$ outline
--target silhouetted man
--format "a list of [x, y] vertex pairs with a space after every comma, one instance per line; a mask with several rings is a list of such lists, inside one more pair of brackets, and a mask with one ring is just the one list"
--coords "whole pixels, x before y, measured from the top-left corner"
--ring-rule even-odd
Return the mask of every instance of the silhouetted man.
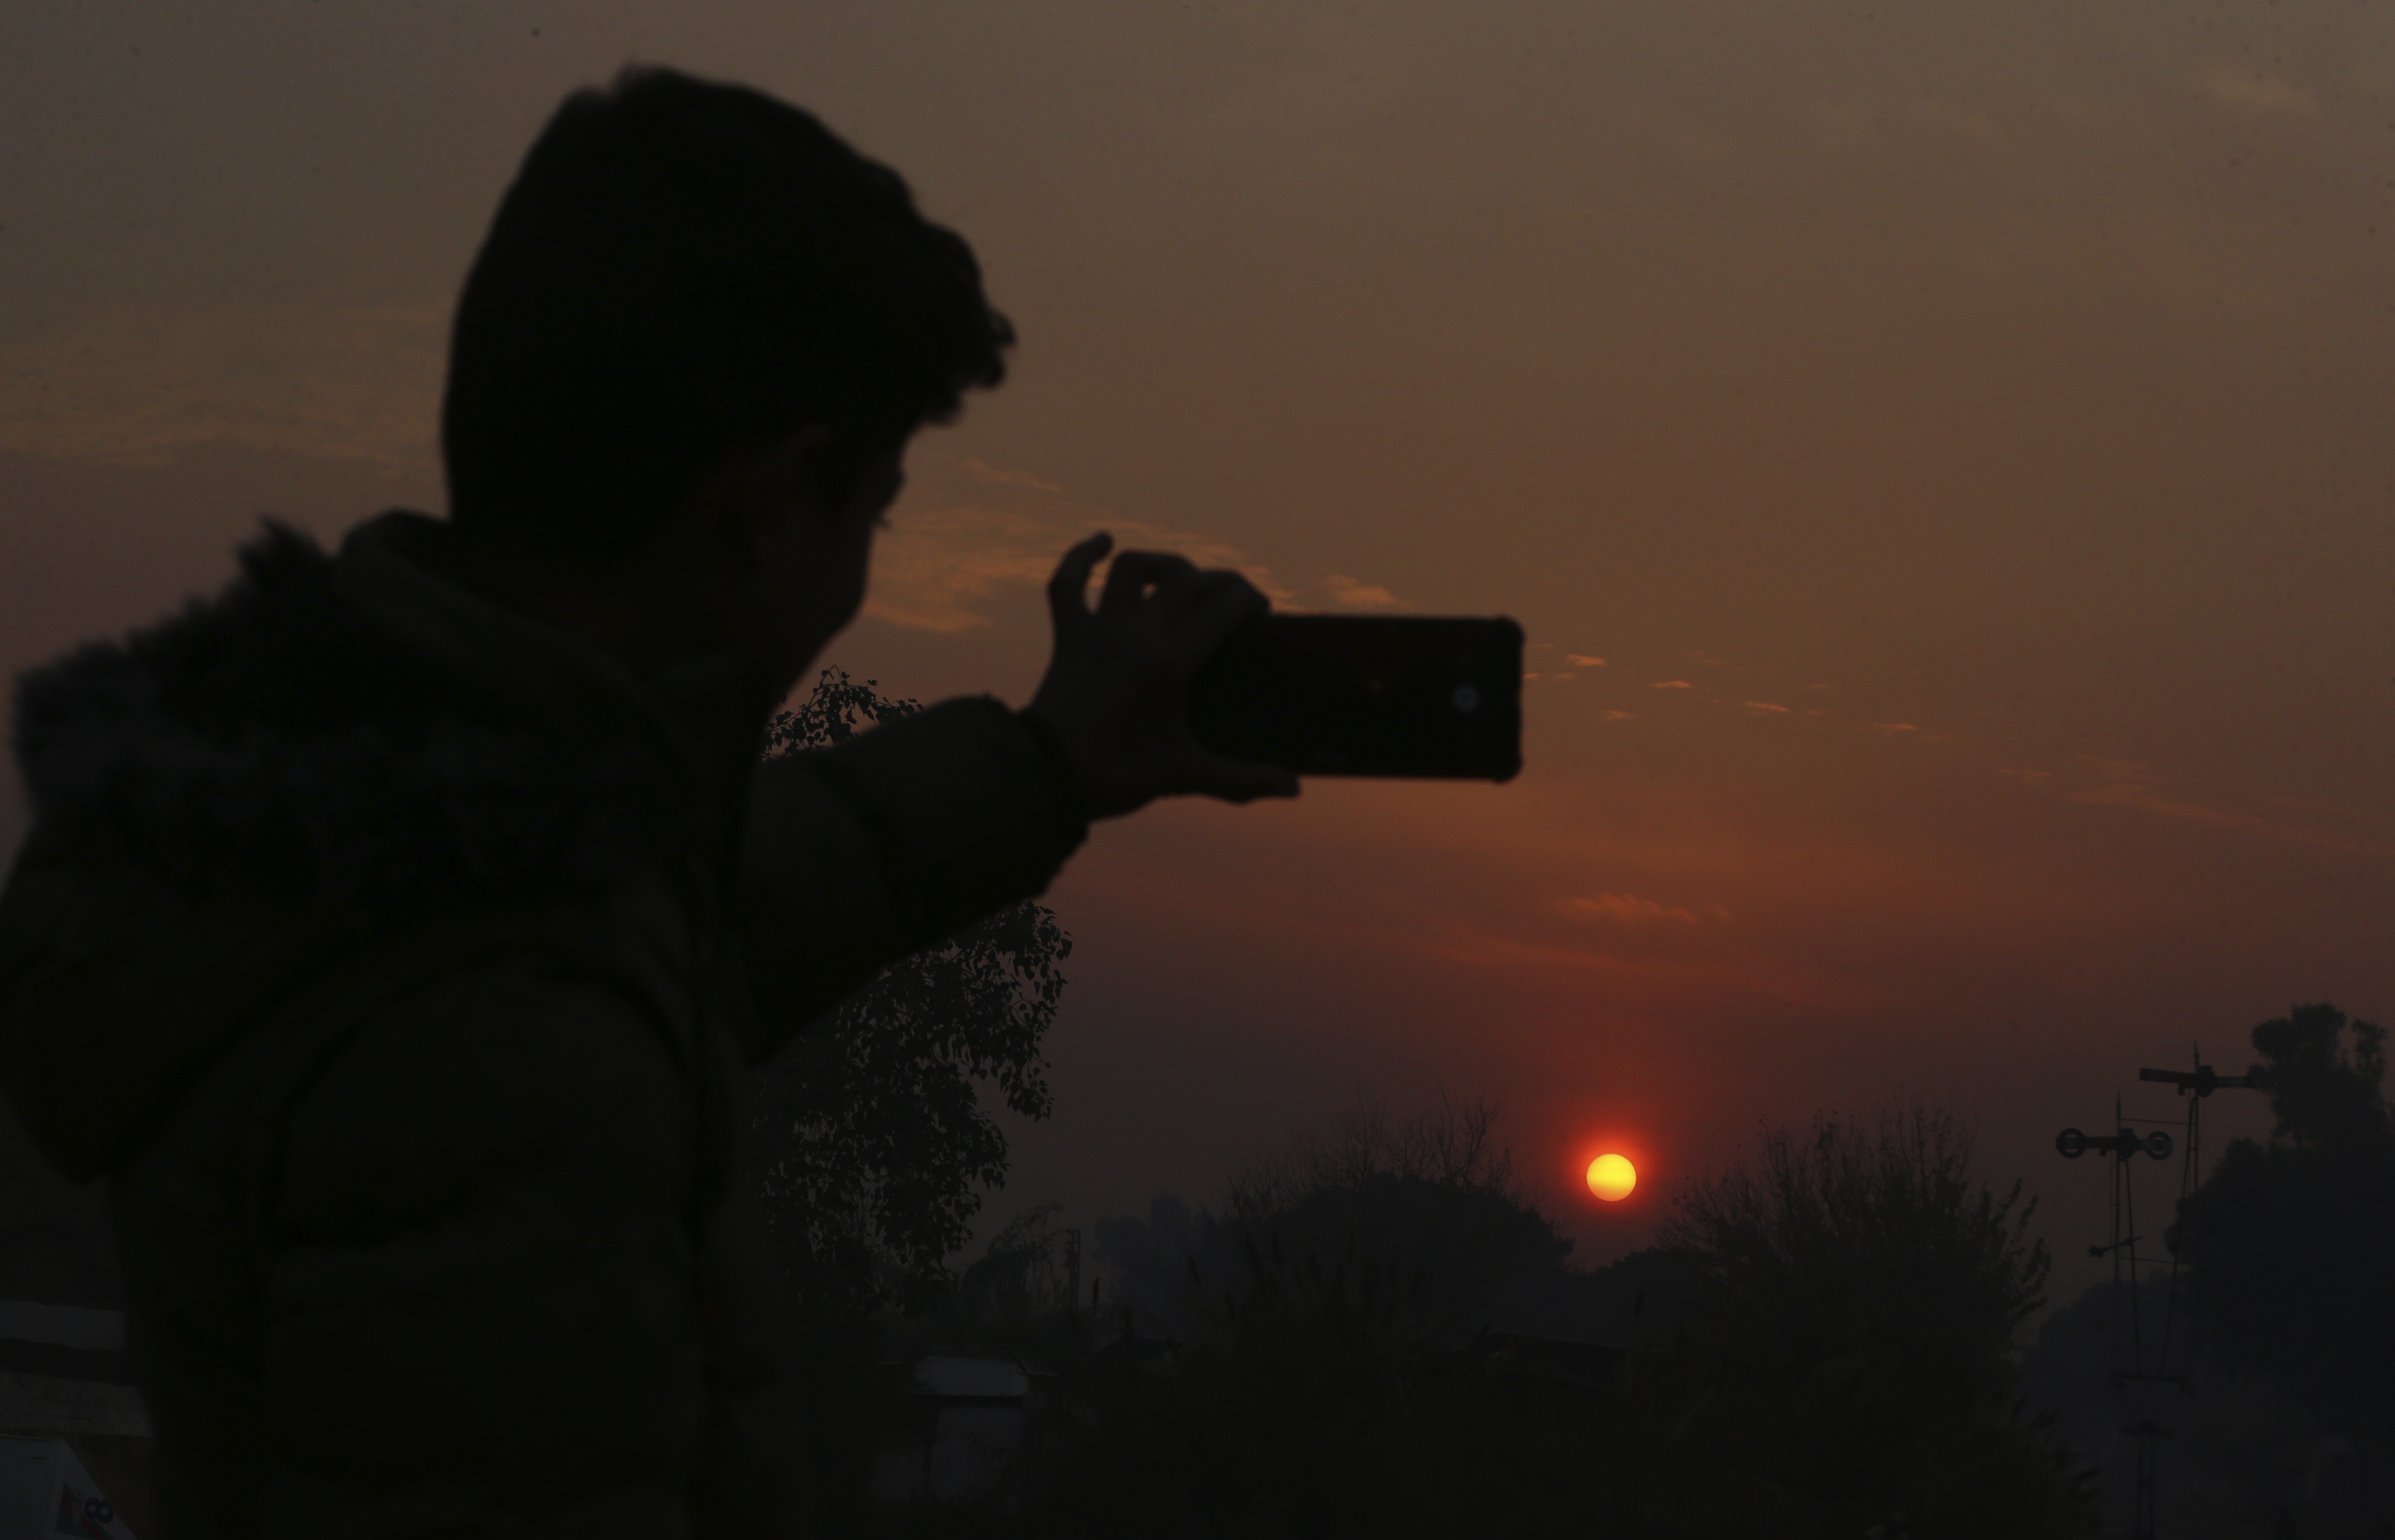
[[1295, 791], [1287, 775], [1199, 751], [1182, 713], [1188, 678], [1224, 633], [1265, 603], [1242, 578], [1153, 553], [1118, 556], [1094, 609], [1083, 596], [1105, 538], [1075, 547], [1053, 580], [1054, 661], [1028, 710], [959, 699], [819, 753], [758, 765], [763, 723], [863, 600], [869, 547], [911, 434], [1000, 378], [1011, 327], [987, 303], [968, 246], [917, 215], [906, 186], [796, 110], [758, 94], [650, 70], [565, 102], [509, 190], [458, 304], [443, 427], [449, 519], [395, 512], [361, 525], [334, 554], [270, 528], [225, 593], [123, 644], [91, 646], [20, 682], [15, 745], [38, 816], [0, 908], [0, 1071], [19, 1112], [62, 1170], [107, 1181], [170, 1535], [785, 1535], [803, 1528], [804, 1493], [779, 1401], [761, 1236], [740, 1177], [740, 1072], [885, 962], [1043, 887], [1094, 818], [1176, 791], [1240, 799]]

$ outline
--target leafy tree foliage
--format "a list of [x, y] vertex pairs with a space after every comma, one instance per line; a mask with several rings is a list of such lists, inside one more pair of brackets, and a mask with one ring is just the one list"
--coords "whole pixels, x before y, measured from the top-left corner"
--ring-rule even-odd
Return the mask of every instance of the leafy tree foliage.
[[[786, 1333], [825, 1521], [837, 1533], [862, 1529], [876, 1433], [869, 1409], [894, 1402], [904, 1390], [880, 1365], [885, 1315], [936, 1306], [951, 1284], [944, 1261], [964, 1244], [985, 1191], [1005, 1181], [1008, 1143], [980, 1101], [985, 1085], [1016, 1114], [1044, 1119], [1052, 1107], [1040, 1045], [1059, 1005], [1071, 943], [1050, 910], [1026, 901], [893, 965], [851, 995], [751, 1080], [756, 1178], [784, 1283]], [[920, 709], [918, 701], [880, 696], [875, 684], [827, 670], [806, 700], [771, 724], [768, 755], [819, 750]]]
[[894, 1356], [910, 1360], [919, 1353], [967, 1350], [1043, 1363], [1070, 1361], [1087, 1353], [1090, 1320], [1071, 1255], [1075, 1234], [1055, 1224], [1062, 1206], [1049, 1201], [1018, 1214], [990, 1237], [980, 1255], [963, 1266], [949, 1288], [918, 1314], [890, 1324], [883, 1340]]
[[1116, 1289], [1116, 1305], [1130, 1308], [1140, 1329], [1196, 1334], [1250, 1287], [1264, 1284], [1256, 1259], [1274, 1258], [1282, 1269], [1317, 1268], [1329, 1276], [1368, 1265], [1404, 1281], [1404, 1320], [1420, 1347], [1454, 1348], [1481, 1331], [1548, 1331], [1567, 1322], [1579, 1308], [1580, 1285], [1568, 1265], [1572, 1247], [1515, 1173], [1510, 1152], [1497, 1135], [1498, 1111], [1491, 1102], [1446, 1100], [1402, 1117], [1361, 1097], [1322, 1131], [1237, 1166], [1217, 1208], [1194, 1211], [1171, 1194], [1157, 1198], [1146, 1218], [1102, 1218], [1094, 1231]]
[[2395, 1115], [2381, 1089], [2387, 1069], [2386, 1029], [2370, 1023], [2349, 1019], [2332, 1004], [2298, 1005], [2288, 1017], [2269, 1020], [2254, 1028], [2251, 1040], [2263, 1059], [2252, 1069], [2269, 1093], [2277, 1122], [2273, 1137], [2299, 1148], [2317, 1149], [2328, 1154], [2365, 1156], [2380, 1151], [2395, 1129]]
[[1662, 1230], [1662, 1241], [1699, 1259], [1714, 1314], [1737, 1323], [1737, 1334], [1760, 1352], [1785, 1342], [1900, 1348], [1975, 1376], [2001, 1376], [2024, 1323], [2042, 1307], [2050, 1257], [2030, 1230], [2035, 1206], [2017, 1181], [2003, 1197], [1973, 1178], [1968, 1135], [1951, 1114], [1913, 1105], [1855, 1120], [1819, 1118], [1806, 1136], [1783, 1128], [1765, 1132], [1756, 1162], [1692, 1187]]
[[1568, 1245], [1519, 1185], [1489, 1105], [1447, 1103], [1409, 1118], [1360, 1101], [1325, 1132], [1239, 1169], [1219, 1207], [1192, 1214], [1175, 1200], [1158, 1200], [1148, 1219], [1105, 1222], [1098, 1234], [1126, 1296], [1115, 1318], [1118, 1333], [1085, 1379], [1097, 1414], [1035, 1491], [1021, 1533], [1051, 1535], [1322, 1537], [1428, 1533], [1608, 1533], [1591, 1505], [1608, 1419], [1602, 1373], [1574, 1376], [1515, 1357], [1482, 1332], [1524, 1295], [1569, 1291]]
[[[1696, 1537], [1936, 1534], [2005, 1540], [2093, 1533], [2092, 1503], [2058, 1441], [2020, 1406], [2014, 1340], [2041, 1298], [2047, 1264], [2018, 1188], [1997, 1192], [1972, 1177], [1967, 1138], [1952, 1117], [1917, 1109], [1768, 1134], [1755, 1161], [1695, 1189], [1666, 1228], [1666, 1243], [1590, 1274], [1568, 1268], [1568, 1246], [1515, 1179], [1489, 1108], [1465, 1104], [1398, 1120], [1359, 1106], [1329, 1133], [1241, 1171], [1219, 1211], [1198, 1215], [1191, 1269], [1204, 1286], [1131, 1373], [1131, 1341], [1087, 1442], [1039, 1498], [1039, 1533], [1294, 1535], [1465, 1533]], [[1102, 1232], [1111, 1257], [1140, 1257], [1157, 1237], [1129, 1225]], [[1179, 1205], [1159, 1205], [1153, 1219], [1179, 1225]]]
[[[1122, 1287], [1109, 1331], [1052, 1339], [1066, 1391], [1017, 1510], [952, 1516], [959, 1533], [1193, 1537], [1486, 1533], [1705, 1539], [1738, 1533], [1797, 1540], [1931, 1534], [2005, 1540], [2092, 1535], [2092, 1503], [2048, 1429], [2021, 1412], [2012, 1350], [2046, 1273], [2019, 1189], [1991, 1190], [1972, 1176], [1967, 1138], [1951, 1117], [1916, 1109], [1768, 1135], [1757, 1159], [1692, 1193], [1658, 1246], [1593, 1273], [1568, 1268], [1569, 1247], [1517, 1177], [1486, 1104], [1447, 1103], [1407, 1118], [1362, 1102], [1324, 1133], [1242, 1168], [1211, 1210], [1160, 1199], [1145, 1219], [1102, 1222], [1098, 1239]], [[1030, 1228], [986, 1268], [1009, 1298], [1038, 1271], [1037, 1237]]]
[[1519, 1179], [1509, 1150], [1497, 1136], [1498, 1110], [1492, 1102], [1444, 1100], [1409, 1117], [1394, 1117], [1378, 1103], [1359, 1098], [1319, 1137], [1299, 1139], [1276, 1155], [1249, 1162], [1235, 1172], [1202, 1255], [1217, 1278], [1249, 1271], [1248, 1254], [1264, 1250], [1292, 1263], [1333, 1269], [1369, 1258], [1403, 1284], [1401, 1316], [1422, 1347], [1454, 1348], [1479, 1331], [1540, 1329], [1568, 1309], [1568, 1257], [1572, 1248]]
[[2235, 1139], [2186, 1206], [2173, 1239], [2187, 1268], [2187, 1297], [2213, 1347], [2233, 1361], [2262, 1370], [2328, 1427], [2386, 1453], [2395, 1453], [2395, 1116], [2382, 1087], [2387, 1067], [2386, 1031], [2321, 1002], [2256, 1026], [2252, 1037], [2277, 1123], [2268, 1143]]
[[1661, 1233], [1696, 1268], [1696, 1306], [1668, 1352], [1638, 1361], [1634, 1395], [1649, 1408], [1648, 1425], [1674, 1428], [1683, 1471], [1714, 1475], [1678, 1493], [1685, 1527], [1700, 1532], [1732, 1520], [1780, 1533], [1858, 1533], [1898, 1514], [1925, 1533], [1996, 1536], [2080, 1533], [2089, 1522], [2089, 1495], [2051, 1428], [2023, 1409], [2015, 1348], [2025, 1322], [2043, 1304], [2049, 1256], [2029, 1231], [2034, 1206], [2017, 1182], [2001, 1195], [1974, 1177], [1967, 1132], [1950, 1114], [1915, 1106], [1857, 1120], [1819, 1119], [1805, 1136], [1782, 1128], [1766, 1133], [1756, 1162], [1693, 1188]]
[[[945, 1279], [943, 1261], [965, 1242], [984, 1189], [1004, 1183], [1006, 1137], [980, 1105], [979, 1085], [992, 1086], [1009, 1109], [1030, 1119], [1045, 1118], [1052, 1108], [1039, 1043], [1053, 1020], [1065, 981], [1059, 967], [1072, 948], [1052, 911], [1026, 901], [893, 965], [846, 1000], [756, 1079], [757, 1141], [766, 1208], [791, 1265], [817, 1293], [846, 1295], [859, 1305], [891, 1303]], [[864, 724], [900, 718], [920, 708], [828, 669], [802, 705], [774, 720], [768, 741], [773, 753], [801, 752], [846, 741]]]

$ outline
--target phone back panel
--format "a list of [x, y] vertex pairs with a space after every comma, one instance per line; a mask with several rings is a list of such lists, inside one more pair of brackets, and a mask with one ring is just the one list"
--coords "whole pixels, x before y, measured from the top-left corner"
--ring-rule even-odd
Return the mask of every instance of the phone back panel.
[[1507, 780], [1519, 771], [1523, 631], [1511, 619], [1272, 614], [1250, 622], [1230, 636], [1193, 684], [1189, 710], [1198, 742], [1218, 754], [1282, 765], [1300, 774]]

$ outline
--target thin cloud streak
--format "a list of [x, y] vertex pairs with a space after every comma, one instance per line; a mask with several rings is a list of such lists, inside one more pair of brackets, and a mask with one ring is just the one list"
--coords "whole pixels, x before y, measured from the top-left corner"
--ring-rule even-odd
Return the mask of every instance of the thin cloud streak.
[[1720, 906], [1709, 906], [1704, 916], [1685, 908], [1665, 905], [1657, 900], [1628, 894], [1601, 893], [1591, 896], [1574, 896], [1562, 899], [1557, 907], [1572, 919], [1639, 925], [1664, 922], [1694, 924], [1703, 918], [1727, 920], [1730, 911]]
[[2379, 859], [2395, 859], [2395, 843], [2261, 817], [2200, 803], [2158, 790], [2145, 766], [2126, 762], [2093, 761], [2107, 784], [2070, 794], [2070, 800], [2083, 804], [2121, 807], [2175, 820], [2257, 834], [2286, 843], [2336, 853], [2366, 856]]
[[1369, 608], [1383, 607], [1409, 608], [1385, 587], [1365, 583], [1344, 575], [1331, 574], [1325, 578], [1322, 586], [1333, 603], [1345, 606]]
[[70, 326], [40, 332], [0, 353], [0, 450], [97, 465], [163, 466], [192, 450], [225, 445], [365, 463], [382, 472], [418, 474], [437, 466], [436, 426], [446, 345], [447, 301], [363, 302], [332, 299], [173, 311], [122, 306], [85, 316]]
[[1063, 494], [1064, 487], [1026, 471], [998, 468], [990, 465], [977, 456], [968, 456], [955, 462], [965, 474], [983, 485], [1017, 487], [1052, 494]]

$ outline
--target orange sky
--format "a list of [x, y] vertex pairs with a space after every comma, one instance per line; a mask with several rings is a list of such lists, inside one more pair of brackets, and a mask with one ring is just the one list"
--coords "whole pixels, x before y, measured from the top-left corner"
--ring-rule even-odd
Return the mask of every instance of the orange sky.
[[2066, 1253], [2097, 1222], [2100, 1173], [2050, 1154], [2056, 1126], [2094, 1123], [2139, 1063], [2180, 1063], [2191, 1037], [2238, 1065], [2244, 1028], [2302, 997], [2395, 1017], [2395, 10], [2320, 0], [2220, 6], [1922, 3], [1384, 4], [581, 4], [12, 7], [0, 38], [0, 664], [11, 670], [221, 580], [225, 548], [260, 508], [330, 532], [391, 501], [438, 506], [431, 419], [448, 300], [514, 159], [561, 92], [637, 57], [747, 79], [816, 108], [972, 238], [1025, 339], [1012, 382], [918, 447], [868, 617], [830, 657], [906, 693], [1029, 692], [1043, 647], [1034, 577], [1092, 524], [1250, 567], [1295, 604], [1514, 614], [1532, 637], [1526, 775], [1506, 789], [1317, 784], [1287, 808], [1176, 807], [1104, 830], [1052, 896], [1078, 945], [1055, 1055], [1059, 1116], [1023, 1136], [1010, 1205], [1058, 1196], [1083, 1218], [1171, 1187], [1203, 1195], [1237, 1154], [1303, 1126], [1360, 1084], [1404, 1102], [1439, 1084], [1504, 1099], [1523, 1154], [1568, 1194], [1598, 1137], [1643, 1152], [1641, 1190], [1616, 1212], [1570, 1207], [1594, 1255], [1629, 1244], [1688, 1175], [1730, 1157], [1755, 1124], [1912, 1089], [1979, 1116], [1992, 1172], [2044, 1191]]

